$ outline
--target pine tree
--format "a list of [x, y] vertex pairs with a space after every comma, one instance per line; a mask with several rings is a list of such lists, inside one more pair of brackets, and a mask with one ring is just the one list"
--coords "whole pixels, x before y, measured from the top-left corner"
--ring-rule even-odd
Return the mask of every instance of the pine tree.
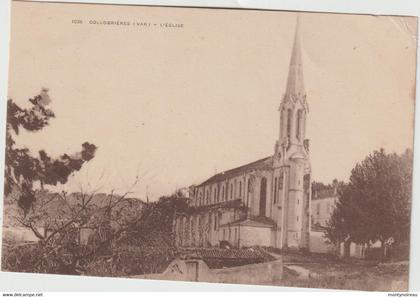
[[48, 93], [48, 89], [43, 89], [39, 95], [29, 99], [31, 106], [30, 108], [22, 108], [15, 103], [12, 99], [8, 99], [7, 108], [6, 142], [5, 163], [5, 195], [9, 195], [14, 190], [18, 191], [19, 198], [18, 201], [19, 206], [27, 213], [35, 199], [35, 194], [34, 185], [38, 182], [41, 188], [45, 185], [50, 185], [65, 184], [72, 173], [81, 169], [82, 165], [90, 160], [94, 157], [97, 147], [89, 142], [83, 142], [81, 151], [72, 155], [64, 154], [56, 158], [52, 158], [43, 150], [39, 151], [37, 156], [33, 156], [28, 148], [17, 148], [14, 137], [17, 137], [22, 129], [32, 132], [40, 131], [45, 127], [49, 125], [50, 119], [55, 117], [54, 112], [46, 107], [51, 101]]

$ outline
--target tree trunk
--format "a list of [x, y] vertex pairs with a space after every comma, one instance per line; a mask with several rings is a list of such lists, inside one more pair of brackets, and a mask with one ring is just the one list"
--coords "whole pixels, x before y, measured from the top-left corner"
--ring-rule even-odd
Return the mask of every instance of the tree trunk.
[[345, 258], [349, 258], [350, 256], [350, 248], [351, 242], [350, 240], [346, 240], [344, 243], [344, 256]]
[[380, 240], [381, 244], [381, 259], [384, 260], [386, 259], [387, 252], [387, 248], [384, 240]]

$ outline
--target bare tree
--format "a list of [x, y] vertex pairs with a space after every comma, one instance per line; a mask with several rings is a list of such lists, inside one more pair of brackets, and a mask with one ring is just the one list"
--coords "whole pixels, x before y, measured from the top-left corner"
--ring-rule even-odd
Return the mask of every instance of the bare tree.
[[111, 246], [113, 241], [126, 231], [133, 227], [141, 218], [142, 202], [133, 198], [126, 197], [132, 193], [131, 189], [136, 186], [139, 181], [137, 177], [130, 189], [124, 193], [119, 195], [113, 190], [110, 194], [102, 194], [94, 190], [89, 192], [81, 190], [80, 192], [69, 194], [65, 192], [57, 193], [41, 190], [36, 192], [36, 199], [29, 211], [20, 209], [14, 219], [23, 226], [30, 229], [39, 240], [35, 250], [36, 254], [29, 263], [20, 263], [27, 267], [23, 271], [71, 274], [80, 274], [85, 264], [106, 252]]

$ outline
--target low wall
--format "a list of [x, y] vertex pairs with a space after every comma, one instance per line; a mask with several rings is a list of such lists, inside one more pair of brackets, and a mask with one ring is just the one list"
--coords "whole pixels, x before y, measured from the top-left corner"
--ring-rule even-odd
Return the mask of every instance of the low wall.
[[228, 268], [218, 269], [209, 269], [205, 262], [201, 260], [182, 260], [178, 259], [174, 260], [162, 274], [154, 274], [133, 276], [133, 278], [188, 281], [207, 282], [223, 283], [264, 285], [273, 284], [281, 280], [283, 273], [283, 262], [281, 258], [274, 261], [256, 264], [252, 264]]
[[313, 253], [334, 253], [334, 246], [330, 244], [327, 243], [325, 238], [324, 236], [324, 232], [312, 231], [310, 233], [309, 247], [309, 251]]
[[211, 276], [210, 280], [201, 280], [205, 281], [223, 283], [248, 284], [272, 284], [277, 282], [281, 280], [283, 272], [283, 263], [282, 259], [277, 259], [279, 260], [268, 262], [241, 266], [229, 268], [211, 270]]
[[[38, 242], [39, 240], [35, 235], [31, 229], [23, 227], [3, 227], [3, 238], [8, 238], [17, 242]], [[41, 234], [44, 232], [42, 228], [38, 228], [38, 230]]]

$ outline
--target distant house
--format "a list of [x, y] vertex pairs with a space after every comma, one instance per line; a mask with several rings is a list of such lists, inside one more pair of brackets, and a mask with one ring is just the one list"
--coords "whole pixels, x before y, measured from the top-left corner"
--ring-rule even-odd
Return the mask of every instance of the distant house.
[[333, 182], [333, 185], [321, 189], [317, 189], [313, 188], [311, 203], [311, 227], [310, 238], [309, 251], [316, 253], [333, 253], [337, 252], [338, 248], [330, 244], [328, 244], [326, 239], [324, 236], [324, 232], [328, 222], [333, 212], [335, 207], [338, 200], [337, 189], [337, 184]]
[[311, 203], [311, 220], [312, 230], [321, 227], [326, 227], [338, 200], [337, 189], [336, 185], [332, 187], [313, 192]]
[[104, 241], [111, 234], [112, 230], [117, 230], [120, 226], [118, 221], [121, 219], [129, 221], [135, 219], [140, 214], [144, 204], [141, 200], [134, 198], [125, 198], [116, 205], [114, 206], [110, 206], [111, 201], [114, 203], [120, 198], [107, 196], [104, 200], [103, 196], [100, 201], [95, 201], [95, 207], [90, 210], [88, 216], [88, 220], [79, 226], [79, 244], [86, 245], [95, 236], [97, 240]]
[[[324, 233], [327, 226], [328, 222], [332, 215], [339, 197], [337, 191], [337, 183], [333, 182], [332, 186], [327, 186], [320, 189], [313, 189], [311, 204], [311, 226], [309, 250], [315, 253], [327, 253], [336, 254], [340, 256], [344, 256], [344, 245], [343, 243], [337, 246], [330, 244], [325, 237]], [[361, 258], [366, 257], [366, 253], [368, 248], [367, 245], [363, 245], [351, 243], [350, 248], [350, 257]], [[379, 242], [370, 244], [370, 248], [380, 246]]]

